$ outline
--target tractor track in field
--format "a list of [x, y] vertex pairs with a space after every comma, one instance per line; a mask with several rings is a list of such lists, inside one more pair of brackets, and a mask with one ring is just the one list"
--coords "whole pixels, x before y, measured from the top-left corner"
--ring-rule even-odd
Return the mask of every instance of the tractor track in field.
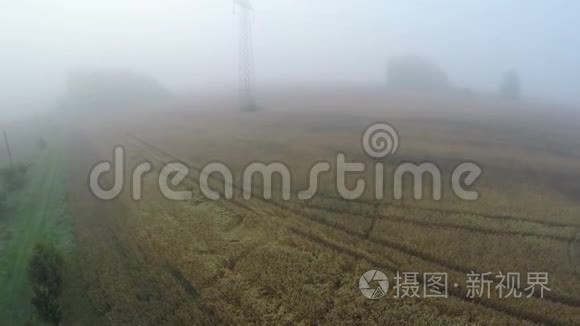
[[[359, 232], [337, 223], [332, 223], [316, 214], [310, 214], [302, 212], [296, 209], [289, 209], [291, 213], [301, 216], [317, 223], [342, 232], [346, 234], [374, 244], [393, 249], [402, 253], [424, 261], [425, 262], [443, 267], [449, 270], [465, 274], [473, 272], [479, 273], [476, 268], [466, 266], [449, 261], [432, 254], [418, 250], [412, 247], [402, 243], [382, 238], [367, 237], [366, 232]], [[576, 307], [580, 307], [580, 298], [564, 294], [555, 293], [553, 292], [544, 293], [544, 298], [534, 292], [535, 298]], [[525, 282], [515, 289], [522, 290], [528, 286]]]
[[[373, 229], [377, 219], [382, 219], [425, 227], [455, 229], [484, 234], [497, 235], [518, 236], [535, 237], [548, 239], [565, 242], [569, 242], [575, 239], [576, 233], [572, 232], [569, 236], [542, 233], [527, 231], [505, 230], [475, 226], [462, 225], [451, 223], [432, 222], [415, 219], [411, 219], [398, 215], [391, 214], [387, 215], [383, 214], [375, 214], [371, 217], [358, 213], [341, 211], [340, 209], [334, 209], [328, 206], [318, 205], [307, 202], [307, 206], [311, 208], [322, 210], [332, 213], [339, 213], [364, 218], [372, 218], [371, 226], [367, 232], [369, 237]], [[522, 217], [518, 217], [499, 215], [492, 215], [456, 210], [426, 208], [409, 205], [397, 205], [384, 202], [366, 202], [354, 200], [353, 202], [370, 206], [375, 210], [378, 205], [382, 205], [400, 208], [406, 208], [431, 212], [450, 214], [469, 214], [481, 218], [498, 220], [503, 221], [515, 221], [524, 223], [539, 224], [545, 227], [572, 227], [576, 229], [574, 225], [562, 224], [557, 222], [553, 223], [549, 221], [535, 220]], [[153, 145], [137, 137], [133, 137], [139, 142], [168, 157], [175, 158], [172, 154], [162, 151]], [[322, 195], [325, 198], [350, 203], [350, 201], [341, 198]], [[211, 174], [209, 178], [224, 184], [224, 180], [218, 178]], [[199, 174], [202, 172], [198, 166], [188, 166], [193, 169]], [[275, 206], [282, 206], [288, 209], [288, 205], [277, 202]], [[241, 188], [231, 185], [238, 191], [242, 191]], [[235, 205], [244, 206], [243, 204], [236, 201]], [[275, 201], [267, 201], [271, 204]], [[199, 185], [198, 180], [194, 181]]]
[[[429, 264], [443, 267], [451, 271], [462, 273], [468, 273], [473, 272], [477, 273], [476, 269], [460, 265], [440, 258], [428, 253], [422, 252], [409, 246], [393, 241], [388, 240], [383, 238], [379, 239], [367, 236], [365, 232], [358, 232], [336, 223], [331, 223], [325, 219], [317, 215], [311, 214], [307, 214], [297, 209], [293, 209], [280, 204], [274, 201], [269, 201], [259, 197], [254, 197], [269, 206], [274, 208], [322, 225], [339, 231], [349, 236], [394, 250], [423, 261]], [[575, 308], [580, 307], [580, 299], [567, 295], [552, 292], [546, 292], [542, 299], [538, 294], [534, 295], [535, 298], [565, 305], [570, 306]], [[180, 162], [187, 162], [186, 160], [182, 160], [173, 155], [162, 150], [142, 139], [136, 136], [132, 137], [146, 148], [140, 147], [144, 150], [159, 154], [171, 159], [167, 161], [157, 158], [161, 163]], [[476, 300], [481, 304], [504, 313], [506, 308], [498, 309], [494, 308], [497, 304], [483, 300]], [[542, 316], [536, 316], [542, 318], [543, 322], [559, 324], [556, 320], [547, 319]], [[192, 165], [188, 166], [198, 174], [201, 174], [202, 170]], [[238, 206], [255, 212], [254, 209], [243, 204], [237, 203]], [[199, 180], [188, 174], [188, 178], [199, 185]], [[521, 318], [521, 312], [510, 315]], [[210, 178], [223, 183], [223, 180], [210, 176]], [[470, 303], [474, 301], [467, 298], [460, 298]], [[517, 290], [525, 288], [527, 284], [522, 284]], [[241, 189], [233, 185], [236, 191], [241, 191]], [[528, 320], [538, 322], [535, 317]], [[231, 200], [227, 202], [234, 202], [238, 200]]]
[[[379, 201], [380, 205], [387, 207], [391, 207], [403, 209], [407, 209], [420, 210], [426, 212], [445, 214], [471, 215], [479, 218], [506, 221], [514, 221], [540, 225], [546, 227], [561, 227], [580, 228], [580, 224], [567, 223], [523, 216], [518, 216], [503, 214], [495, 214], [480, 212], [473, 210], [466, 210], [442, 208], [429, 207], [399, 203], [393, 203], [385, 201]], [[367, 206], [372, 206], [376, 205], [376, 202], [362, 199], [349, 200], [339, 197], [326, 194], [320, 194], [319, 196], [326, 199], [338, 202], [354, 203]]]
[[[467, 296], [468, 290], [458, 287], [448, 287], [448, 295], [465, 302], [475, 304], [479, 304], [489, 309], [508, 315], [517, 319], [523, 319], [530, 322], [536, 323], [540, 323], [548, 325], [566, 325], [566, 323], [561, 321], [550, 318], [543, 314], [532, 312], [519, 310], [510, 306], [503, 305], [495, 301], [482, 299], [477, 297], [473, 298]], [[341, 246], [317, 235], [303, 231], [291, 226], [287, 230], [306, 240], [328, 248], [353, 258], [365, 260], [375, 266], [393, 273], [401, 272], [397, 268], [371, 258], [363, 256], [356, 252], [352, 252], [348, 247]], [[417, 278], [418, 283], [423, 285], [423, 274], [421, 271]]]
[[288, 226], [287, 229], [292, 233], [296, 234], [322, 246], [329, 248], [340, 253], [344, 255], [350, 256], [357, 259], [365, 260], [370, 263], [374, 266], [379, 267], [392, 272], [395, 272], [399, 270], [399, 266], [395, 264], [391, 263], [387, 263], [383, 261], [378, 260], [367, 254], [339, 244], [337, 242], [326, 239], [314, 234], [303, 231], [293, 226]]
[[535, 237], [548, 239], [565, 242], [568, 242], [575, 238], [575, 232], [569, 236], [550, 234], [544, 234], [535, 232], [511, 230], [505, 230], [475, 226], [464, 225], [442, 222], [433, 222], [405, 217], [400, 215], [392, 214], [376, 214], [371, 217], [359, 213], [351, 212], [346, 212], [336, 208], [308, 203], [306, 207], [313, 209], [321, 210], [331, 213], [335, 213], [354, 216], [361, 218], [372, 219], [372, 226], [374, 226], [374, 222], [378, 219], [386, 220], [425, 227], [436, 228], [454, 229], [490, 235], [499, 235], [518, 236]]

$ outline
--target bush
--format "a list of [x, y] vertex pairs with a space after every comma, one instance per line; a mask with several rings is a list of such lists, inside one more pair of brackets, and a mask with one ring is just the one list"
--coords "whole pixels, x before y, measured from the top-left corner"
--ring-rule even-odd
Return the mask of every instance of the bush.
[[4, 188], [9, 191], [15, 191], [20, 190], [24, 186], [26, 179], [26, 175], [28, 168], [26, 165], [20, 164], [13, 167], [5, 168], [0, 171], [0, 176], [4, 185]]
[[7, 197], [6, 193], [0, 190], [0, 218], [1, 220], [4, 216], [4, 212], [5, 213], [7, 209], [7, 205], [6, 200], [7, 202]]
[[48, 143], [45, 138], [40, 137], [42, 138], [39, 138], [37, 142], [37, 146], [38, 146], [40, 150], [43, 150], [48, 147]]
[[62, 318], [62, 310], [58, 301], [58, 297], [53, 295], [48, 288], [39, 286], [34, 288], [34, 295], [32, 300], [32, 304], [34, 305], [37, 310], [43, 321], [57, 325], [59, 324]]
[[35, 307], [43, 320], [57, 325], [60, 321], [62, 317], [62, 311], [58, 301], [62, 286], [62, 273], [63, 259], [57, 250], [52, 246], [44, 244], [39, 244], [35, 247], [34, 252], [29, 264], [29, 277], [32, 283], [33, 289], [33, 294], [32, 303]]

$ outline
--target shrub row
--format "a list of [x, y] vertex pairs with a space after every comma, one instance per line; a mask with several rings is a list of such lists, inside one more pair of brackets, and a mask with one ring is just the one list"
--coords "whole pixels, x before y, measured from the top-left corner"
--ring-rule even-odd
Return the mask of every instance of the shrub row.
[[35, 248], [29, 264], [29, 275], [33, 289], [33, 294], [32, 303], [37, 310], [40, 316], [44, 321], [58, 325], [62, 317], [62, 311], [58, 299], [61, 292], [62, 285], [63, 263], [63, 258], [54, 246], [43, 244], [37, 244]]

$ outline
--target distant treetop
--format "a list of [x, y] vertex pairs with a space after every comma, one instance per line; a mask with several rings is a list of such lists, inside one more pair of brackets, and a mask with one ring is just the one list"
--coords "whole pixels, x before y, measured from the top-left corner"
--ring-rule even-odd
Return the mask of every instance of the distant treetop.
[[521, 87], [520, 78], [518, 72], [514, 70], [504, 72], [500, 85], [499, 93], [501, 97], [512, 100], [516, 100], [520, 99], [521, 95]]
[[390, 88], [399, 89], [430, 92], [447, 91], [451, 87], [446, 72], [428, 59], [420, 56], [410, 55], [406, 56], [393, 57], [389, 60], [387, 70], [387, 83]]
[[165, 99], [171, 94], [162, 84], [152, 77], [145, 74], [123, 69], [89, 69], [76, 71], [69, 74], [67, 85], [68, 87], [68, 93], [66, 99], [66, 106], [76, 108], [80, 107], [85, 108], [115, 108], [136, 105], [142, 105]]

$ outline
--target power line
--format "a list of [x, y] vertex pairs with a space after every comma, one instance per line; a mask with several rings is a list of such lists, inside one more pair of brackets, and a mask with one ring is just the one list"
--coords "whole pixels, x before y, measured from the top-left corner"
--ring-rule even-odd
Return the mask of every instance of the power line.
[[13, 168], [13, 161], [11, 151], [9, 144], [7, 133], [6, 131], [3, 132], [4, 138], [4, 140], [7, 151], [8, 156], [10, 165], [10, 168]]
[[239, 97], [241, 109], [245, 111], [253, 111], [258, 109], [255, 93], [255, 76], [252, 37], [252, 16], [251, 16], [253, 9], [249, 1], [250, 0], [234, 0], [234, 4], [237, 4], [240, 9], [239, 57], [239, 73], [238, 77]]

